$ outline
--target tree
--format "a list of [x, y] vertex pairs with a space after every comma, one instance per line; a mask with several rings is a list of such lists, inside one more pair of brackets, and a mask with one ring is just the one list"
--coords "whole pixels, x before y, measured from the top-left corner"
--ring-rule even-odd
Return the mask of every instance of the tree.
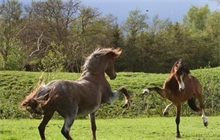
[[104, 17], [101, 17], [101, 15], [97, 8], [85, 7], [83, 6], [80, 11], [79, 16], [76, 21], [72, 24], [72, 29], [71, 27], [72, 32], [76, 32], [77, 33], [74, 37], [77, 41], [77, 46], [73, 51], [74, 57], [71, 58], [72, 62], [72, 64], [68, 66], [70, 67], [76, 71], [80, 71], [82, 65], [83, 65], [85, 58], [85, 56], [88, 56], [94, 49], [102, 47], [118, 47], [122, 46], [123, 40], [122, 34], [117, 24], [116, 18], [112, 15], [108, 15]]
[[163, 20], [159, 19], [158, 15], [155, 15], [150, 22], [148, 29], [143, 33], [140, 35], [137, 42], [138, 42], [138, 46], [142, 46], [141, 49], [142, 54], [140, 55], [141, 57], [142, 62], [140, 66], [141, 67], [142, 66], [143, 67], [142, 70], [146, 72], [167, 72], [167, 57], [171, 56], [169, 54], [167, 55], [168, 52], [170, 52], [171, 42], [170, 34], [168, 31], [171, 29], [172, 25], [171, 21], [168, 20], [170, 19], [165, 19]]
[[165, 19], [163, 20], [159, 19], [159, 16], [157, 15], [155, 15], [152, 20], [152, 22], [149, 27], [149, 29], [148, 29], [150, 33], [155, 35], [160, 32], [163, 31], [168, 30], [166, 29], [170, 26], [168, 25], [171, 25], [171, 21], [169, 19]]
[[[21, 5], [17, 0], [5, 0], [7, 1], [3, 1], [2, 5], [0, 5], [0, 27], [1, 25], [0, 34], [0, 54], [3, 59], [3, 64], [2, 69], [12, 69], [16, 67], [14, 62], [11, 62], [14, 64], [10, 64], [9, 60], [17, 59], [18, 62], [21, 56], [23, 55], [18, 53], [23, 53], [18, 51], [21, 50], [16, 46], [19, 46], [20, 43], [18, 39], [17, 41], [17, 37], [24, 28], [24, 27], [21, 26], [21, 16], [22, 12]], [[14, 57], [13, 59], [9, 59], [9, 57]]]
[[[73, 48], [68, 50], [67, 57], [69, 60], [65, 67], [67, 68], [64, 68], [68, 71], [73, 71], [80, 72], [81, 70], [81, 66], [83, 65], [86, 54], [87, 56], [89, 51], [90, 53], [96, 46], [96, 40], [99, 38], [98, 35], [100, 31], [100, 25], [102, 28], [102, 23], [98, 21], [100, 14], [96, 8], [94, 8], [82, 6], [79, 10], [79, 14], [77, 18], [71, 25], [71, 32], [76, 33], [71, 35], [71, 36], [76, 42], [76, 46]], [[95, 28], [92, 26], [95, 26], [99, 28]], [[99, 26], [98, 25], [99, 22]]]
[[208, 5], [203, 6], [205, 7], [199, 7], [201, 8], [194, 6], [192, 6], [189, 10], [187, 14], [188, 15], [184, 17], [183, 22], [193, 30], [193, 32], [203, 31], [206, 25], [205, 26], [205, 21], [209, 15], [210, 13], [210, 11]]
[[207, 24], [207, 21], [211, 15], [208, 5], [203, 6], [205, 7], [198, 7], [192, 6], [189, 10], [187, 14], [184, 18], [183, 26], [189, 31], [189, 35], [191, 42], [188, 47], [189, 50], [191, 50], [191, 61], [195, 61], [191, 63], [192, 68], [196, 68], [208, 66], [212, 65], [213, 61], [213, 51], [216, 48], [207, 42], [212, 42], [210, 36], [212, 34], [207, 34], [207, 32], [205, 30], [208, 28], [206, 27], [212, 24], [210, 23]]
[[204, 34], [206, 34], [210, 39], [210, 41], [206, 43], [209, 44], [211, 47], [212, 45], [212, 49], [213, 55], [212, 53], [213, 59], [211, 62], [211, 66], [216, 66], [220, 65], [220, 23], [219, 25], [220, 21], [220, 11], [215, 11], [210, 14], [210, 15], [206, 20], [206, 28], [204, 30]]
[[124, 30], [128, 35], [135, 36], [135, 34], [136, 34], [146, 29], [148, 26], [146, 22], [147, 18], [147, 14], [141, 14], [141, 11], [138, 9], [134, 10], [133, 10], [129, 12], [129, 17], [127, 18], [125, 23], [122, 28], [124, 29]]
[[[76, 0], [75, 1], [71, 0], [63, 2], [60, 0], [48, 0], [46, 1], [42, 1], [32, 2], [32, 4], [26, 8], [27, 16], [24, 20], [29, 20], [29, 23], [26, 29], [23, 33], [21, 37], [22, 42], [26, 45], [22, 48], [26, 53], [26, 59], [23, 65], [29, 65], [40, 64], [43, 57], [49, 53], [55, 48], [59, 48], [61, 56], [56, 56], [59, 58], [63, 58], [62, 56], [68, 57], [69, 50], [71, 50], [74, 45], [76, 41], [71, 38], [72, 34], [75, 34], [70, 31], [72, 22], [74, 22], [78, 16], [79, 9], [80, 5], [80, 1]], [[68, 63], [67, 60], [61, 59], [64, 61], [58, 61], [64, 65], [64, 64]]]
[[129, 16], [126, 21], [122, 27], [122, 28], [125, 32], [127, 36], [126, 41], [125, 47], [122, 49], [124, 49], [124, 53], [123, 55], [127, 66], [126, 70], [131, 71], [140, 71], [138, 64], [139, 64], [141, 60], [140, 61], [141, 46], [137, 46], [137, 39], [141, 32], [144, 32], [147, 28], [148, 26], [146, 22], [147, 18], [147, 15], [145, 14], [141, 14], [141, 11], [137, 9], [129, 12]]

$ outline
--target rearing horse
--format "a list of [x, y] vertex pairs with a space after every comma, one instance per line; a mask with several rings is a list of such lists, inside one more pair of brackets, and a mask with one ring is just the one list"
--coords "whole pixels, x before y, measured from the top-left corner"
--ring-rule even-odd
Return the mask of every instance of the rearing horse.
[[[208, 121], [206, 116], [205, 116], [203, 99], [202, 94], [202, 88], [199, 82], [194, 76], [190, 75], [190, 72], [185, 62], [181, 60], [180, 60], [176, 62], [175, 62], [171, 70], [169, 78], [166, 80], [164, 84], [162, 89], [158, 87], [149, 88], [144, 90], [143, 93], [145, 94], [149, 94], [151, 90], [152, 91], [154, 90], [155, 91], [164, 98], [166, 98], [172, 102], [171, 104], [167, 105], [163, 113], [166, 114], [169, 108], [174, 104], [176, 107], [176, 120], [175, 118], [176, 124], [176, 137], [180, 139], [180, 133], [179, 129], [180, 117], [182, 103], [185, 101], [188, 101], [188, 104], [192, 110], [197, 111], [201, 111], [203, 120], [204, 126], [208, 126]], [[198, 99], [200, 107], [198, 108], [195, 101], [196, 97]]]
[[96, 140], [96, 132], [95, 113], [102, 103], [107, 103], [111, 104], [122, 92], [124, 94], [126, 101], [125, 106], [129, 106], [131, 102], [130, 97], [125, 88], [112, 92], [111, 88], [108, 82], [105, 77], [105, 73], [112, 79], [116, 79], [116, 73], [114, 67], [114, 62], [115, 58], [119, 57], [121, 53], [121, 49], [104, 48], [106, 49], [99, 49], [93, 52], [87, 59], [84, 65], [83, 72], [81, 76], [78, 80], [74, 81], [68, 80], [55, 80], [50, 82], [46, 85], [41, 85], [35, 90], [26, 97], [21, 104], [21, 107], [32, 113], [42, 114], [43, 118], [38, 128], [42, 140], [45, 140], [45, 128], [49, 121], [52, 117], [56, 110], [64, 119], [64, 124], [61, 131], [64, 137], [68, 140], [72, 140], [72, 139], [69, 133], [71, 127], [74, 121], [77, 114], [85, 115], [88, 114], [90, 115], [92, 134], [92, 139]]

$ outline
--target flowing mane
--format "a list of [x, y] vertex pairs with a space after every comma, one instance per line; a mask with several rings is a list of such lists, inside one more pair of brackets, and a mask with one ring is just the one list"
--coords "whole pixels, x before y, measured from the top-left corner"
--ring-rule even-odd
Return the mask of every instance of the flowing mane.
[[88, 70], [89, 67], [92, 67], [93, 64], [91, 62], [92, 58], [99, 56], [108, 54], [109, 53], [111, 54], [110, 57], [115, 58], [119, 57], [121, 55], [122, 51], [120, 48], [115, 49], [113, 48], [105, 48], [103, 49], [99, 48], [97, 49], [93, 52], [87, 57], [83, 66], [83, 70], [82, 68], [83, 73]]

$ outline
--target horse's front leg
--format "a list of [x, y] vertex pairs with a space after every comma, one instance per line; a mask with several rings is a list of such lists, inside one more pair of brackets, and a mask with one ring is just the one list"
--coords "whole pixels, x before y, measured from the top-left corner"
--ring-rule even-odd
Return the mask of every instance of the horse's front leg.
[[166, 98], [167, 90], [166, 89], [162, 89], [158, 87], [154, 87], [150, 88], [144, 89], [142, 94], [148, 94], [152, 91], [155, 91], [164, 98]]
[[126, 88], [122, 88], [117, 91], [120, 92], [124, 94], [125, 100], [125, 106], [124, 104], [123, 108], [126, 108], [130, 106], [132, 102], [132, 101], [128, 92]]
[[180, 138], [181, 137], [180, 134], [179, 128], [180, 120], [181, 108], [181, 104], [177, 104], [179, 105], [176, 105], [176, 114], [177, 112], [175, 121], [176, 123], [176, 138]]
[[[168, 90], [159, 88], [157, 87], [152, 87], [154, 88], [150, 88], [144, 89], [142, 94], [148, 94], [152, 91], [155, 91], [164, 98], [168, 98], [167, 97]], [[171, 107], [172, 107], [173, 103], [169, 103], [171, 104], [167, 105], [163, 112], [164, 117], [165, 116], [168, 115], [168, 112]]]
[[91, 124], [92, 136], [93, 138], [91, 139], [96, 140], [96, 127], [95, 116], [95, 112], [90, 114], [89, 113]]
[[117, 99], [120, 94], [124, 94], [125, 100], [125, 105], [122, 107], [125, 108], [130, 106], [132, 101], [128, 92], [126, 88], [122, 88], [116, 91], [112, 92], [112, 96], [110, 98], [110, 102], [109, 103], [111, 104]]
[[70, 129], [74, 121], [75, 115], [72, 115], [68, 116], [68, 115], [64, 117], [64, 124], [62, 128], [61, 132], [66, 139], [69, 140], [73, 140], [69, 133], [70, 133]]
[[164, 117], [165, 116], [168, 115], [169, 108], [170, 109], [173, 105], [173, 103], [171, 103], [167, 105], [163, 112]]

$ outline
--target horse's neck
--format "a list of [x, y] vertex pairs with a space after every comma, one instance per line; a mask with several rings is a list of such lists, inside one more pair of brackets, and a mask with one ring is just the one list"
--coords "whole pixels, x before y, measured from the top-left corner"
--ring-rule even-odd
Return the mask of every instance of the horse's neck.
[[109, 100], [112, 98], [113, 94], [111, 90], [111, 86], [110, 85], [106, 79], [104, 74], [102, 75], [94, 73], [89, 72], [85, 72], [81, 77], [82, 82], [83, 81], [85, 80], [91, 82], [89, 83], [95, 85], [96, 89], [97, 89], [97, 93], [101, 94], [101, 103], [108, 103], [112, 102]]
[[177, 89], [178, 91], [179, 86], [178, 88], [178, 83], [174, 75], [170, 75], [170, 77], [165, 81], [164, 86], [165, 89], [171, 89], [169, 90]]
[[95, 84], [100, 83], [100, 84], [108, 82], [107, 81], [105, 77], [104, 73], [102, 74], [94, 72], [87, 71], [83, 73], [80, 78], [81, 80], [85, 80], [90, 81], [90, 82]]
[[111, 89], [110, 85], [105, 77], [105, 75], [103, 74], [99, 74], [88, 72], [85, 73], [81, 76], [80, 80], [85, 80], [90, 82], [90, 83], [95, 85], [95, 88], [96, 86], [98, 90], [103, 94], [111, 94]]

